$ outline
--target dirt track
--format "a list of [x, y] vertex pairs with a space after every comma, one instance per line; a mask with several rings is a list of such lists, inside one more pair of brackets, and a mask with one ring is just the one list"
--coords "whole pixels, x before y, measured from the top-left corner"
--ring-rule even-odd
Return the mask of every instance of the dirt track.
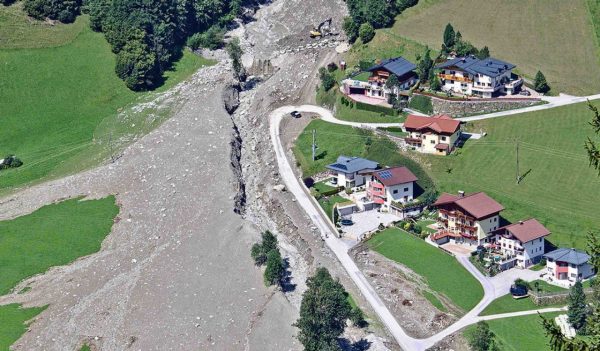
[[[273, 77], [242, 96], [242, 106], [232, 119], [240, 128], [244, 142], [242, 151], [243, 171], [249, 199], [246, 220], [233, 213], [234, 181], [229, 163], [232, 120], [221, 105], [221, 91], [231, 75], [227, 62], [201, 70], [188, 82], [178, 87], [177, 99], [182, 107], [169, 121], [128, 148], [117, 162], [66, 178], [39, 185], [0, 200], [0, 220], [28, 213], [46, 204], [66, 198], [84, 195], [94, 198], [115, 194], [121, 209], [119, 221], [105, 241], [100, 252], [22, 282], [16, 291], [25, 286], [32, 288], [28, 293], [0, 296], [0, 303], [22, 303], [26, 306], [49, 304], [48, 310], [39, 315], [26, 334], [12, 347], [16, 350], [74, 350], [86, 340], [101, 350], [300, 350], [292, 323], [296, 318], [305, 277], [317, 265], [325, 265], [352, 290], [343, 271], [322, 244], [304, 213], [287, 194], [271, 190], [278, 180], [273, 167], [267, 132], [266, 114], [276, 105], [312, 97], [314, 78], [318, 64], [334, 58], [333, 43], [318, 48], [308, 47], [304, 29], [313, 22], [319, 23], [326, 12], [339, 24], [345, 9], [342, 0], [278, 0], [257, 14], [257, 21], [233, 33], [242, 37], [247, 53], [245, 60], [271, 59], [277, 68]], [[254, 267], [249, 257], [249, 247], [266, 227], [280, 233], [281, 246], [290, 262], [296, 290], [285, 295], [264, 287], [260, 270]], [[381, 340], [370, 334], [371, 350], [385, 349]], [[352, 342], [366, 336], [363, 331], [350, 331], [347, 336]]]

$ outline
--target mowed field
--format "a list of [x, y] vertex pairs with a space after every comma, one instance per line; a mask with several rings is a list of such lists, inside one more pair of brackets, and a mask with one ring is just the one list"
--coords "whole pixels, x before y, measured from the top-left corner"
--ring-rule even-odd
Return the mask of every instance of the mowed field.
[[[565, 247], [585, 248], [585, 236], [588, 231], [600, 229], [600, 179], [595, 171], [588, 166], [587, 156], [583, 146], [587, 137], [593, 134], [590, 123], [592, 116], [586, 102], [542, 111], [486, 120], [467, 126], [470, 130], [487, 132], [488, 136], [480, 140], [468, 141], [459, 154], [446, 157], [422, 156], [422, 162], [427, 164], [439, 190], [454, 193], [461, 189], [468, 192], [484, 191], [506, 207], [502, 215], [511, 221], [535, 217], [553, 233], [548, 238], [553, 244]], [[516, 185], [516, 139], [520, 142], [520, 174], [525, 176], [520, 184]]]
[[[13, 188], [44, 179], [65, 175], [94, 165], [106, 159], [110, 147], [108, 141], [117, 139], [127, 132], [143, 133], [159, 124], [166, 116], [157, 116], [147, 123], [145, 116], [137, 116], [128, 121], [127, 128], [119, 126], [118, 113], [137, 102], [148, 100], [152, 93], [136, 93], [129, 90], [114, 72], [115, 56], [101, 33], [92, 32], [89, 28], [87, 16], [83, 16], [74, 24], [58, 25], [61, 31], [53, 40], [48, 41], [49, 48], [35, 48], [45, 41], [48, 35], [43, 24], [21, 16], [7, 16], [16, 11], [14, 7], [0, 7], [0, 33], [5, 40], [0, 43], [0, 158], [13, 153], [25, 163], [18, 169], [5, 170], [0, 173], [0, 195]], [[165, 90], [188, 77], [200, 67], [209, 62], [186, 51], [172, 71], [165, 72], [166, 82], [159, 90]], [[9, 24], [30, 29], [12, 33], [4, 33], [4, 26]], [[34, 48], [14, 49], [14, 43], [19, 43], [20, 32], [24, 35], [23, 44]], [[96, 144], [94, 139], [104, 141]]]
[[382, 52], [391, 46], [396, 45], [388, 31], [398, 36], [427, 45], [437, 50], [441, 47], [443, 32], [447, 23], [452, 23], [455, 29], [460, 31], [464, 39], [469, 41], [480, 48], [486, 45], [490, 48], [491, 55], [516, 64], [518, 72], [532, 79], [538, 69], [542, 70], [555, 93], [561, 92], [578, 95], [587, 95], [600, 92], [600, 80], [593, 78], [600, 76], [600, 63], [598, 42], [595, 36], [591, 13], [585, 0], [516, 0], [494, 1], [466, 0], [443, 1], [435, 0], [421, 0], [418, 5], [403, 12], [397, 19], [392, 29], [384, 29], [382, 36], [379, 31], [373, 42], [381, 48], [374, 52]]

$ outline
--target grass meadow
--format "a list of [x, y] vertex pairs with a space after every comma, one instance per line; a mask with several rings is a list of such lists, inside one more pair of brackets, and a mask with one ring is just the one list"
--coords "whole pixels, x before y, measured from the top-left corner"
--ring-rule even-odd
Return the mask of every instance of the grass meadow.
[[[553, 233], [547, 239], [557, 246], [585, 249], [585, 235], [590, 230], [598, 229], [600, 218], [598, 200], [600, 196], [600, 180], [595, 171], [589, 167], [583, 143], [593, 132], [588, 123], [592, 117], [586, 102], [547, 110], [481, 121], [466, 127], [475, 131], [484, 130], [488, 135], [480, 140], [468, 141], [459, 154], [446, 157], [419, 155], [422, 164], [426, 165], [439, 190], [454, 193], [460, 189], [469, 192], [484, 191], [507, 208], [501, 214], [511, 221], [535, 217]], [[516, 184], [516, 140], [519, 140], [520, 174], [525, 176], [520, 184]]]
[[[408, 9], [398, 16], [392, 29], [379, 30], [372, 44], [371, 54], [381, 58], [395, 47], [406, 47], [400, 53], [408, 52], [407, 58], [412, 59], [411, 48], [421, 43], [438, 50], [441, 48], [443, 31], [447, 23], [451, 23], [456, 30], [460, 31], [464, 39], [471, 42], [478, 47], [488, 46], [492, 56], [517, 64], [517, 71], [532, 80], [538, 69], [543, 72], [555, 93], [561, 92], [578, 95], [594, 94], [600, 92], [600, 80], [592, 78], [600, 76], [600, 60], [598, 42], [595, 33], [600, 33], [599, 18], [594, 18], [591, 13], [600, 14], [600, 7], [592, 0], [574, 0], [570, 1], [552, 0], [517, 0], [495, 1], [463, 0], [450, 1], [422, 0], [415, 6]], [[398, 42], [393, 41], [394, 35], [403, 38]]]
[[389, 228], [374, 236], [367, 243], [370, 248], [388, 258], [406, 266], [422, 277], [433, 291], [444, 295], [465, 312], [473, 308], [483, 297], [483, 289], [479, 282], [453, 257], [434, 247], [422, 240], [397, 228]]
[[11, 304], [7, 305], [0, 305], [0, 326], [3, 326], [0, 329], [0, 350], [8, 350], [11, 345], [20, 338], [21, 335], [27, 331], [28, 324], [27, 322], [45, 309], [45, 307], [27, 308], [23, 308], [17, 304]]
[[[87, 16], [81, 16], [74, 25], [57, 25], [66, 28], [77, 34], [72, 38], [63, 34], [61, 46], [43, 48], [15, 49], [0, 45], [0, 118], [2, 125], [0, 132], [0, 157], [13, 153], [25, 163], [19, 169], [4, 170], [0, 175], [0, 194], [37, 181], [57, 177], [96, 165], [106, 159], [109, 153], [108, 141], [128, 135], [147, 132], [158, 125], [167, 117], [169, 110], [153, 118], [140, 114], [124, 127], [117, 116], [129, 106], [149, 98], [152, 93], [138, 93], [130, 91], [114, 73], [115, 56], [101, 33], [95, 33], [89, 29]], [[171, 71], [166, 72], [166, 82], [158, 91], [163, 91], [189, 76], [200, 67], [211, 63], [187, 51]], [[26, 40], [44, 42], [43, 30], [31, 29]], [[13, 11], [13, 7], [5, 8], [0, 6], [0, 19]], [[25, 19], [12, 16], [13, 24]]]

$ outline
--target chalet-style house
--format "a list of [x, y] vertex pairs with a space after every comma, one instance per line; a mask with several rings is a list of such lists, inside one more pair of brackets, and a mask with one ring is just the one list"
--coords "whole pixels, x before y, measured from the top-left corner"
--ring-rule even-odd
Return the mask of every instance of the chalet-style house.
[[366, 183], [366, 177], [370, 177], [371, 172], [380, 168], [379, 164], [377, 162], [357, 157], [339, 156], [336, 162], [327, 166], [332, 176], [331, 183], [338, 186], [341, 186], [347, 189], [361, 186]]
[[428, 117], [412, 115], [408, 115], [404, 125], [405, 129], [409, 134], [405, 139], [406, 144], [419, 152], [441, 155], [446, 155], [453, 151], [460, 136], [460, 121], [453, 119], [449, 116], [445, 115], [440, 115]]
[[511, 267], [516, 266], [522, 268], [526, 268], [539, 262], [544, 254], [545, 238], [551, 232], [535, 219], [529, 219], [504, 226], [494, 231], [495, 237], [495, 247], [502, 255], [505, 259], [513, 261], [507, 263], [507, 267]]
[[384, 209], [391, 210], [398, 210], [394, 204], [404, 204], [413, 201], [414, 197], [415, 182], [419, 179], [407, 168], [403, 166], [384, 169], [372, 172], [370, 178], [367, 182], [367, 196], [369, 200], [380, 206]]
[[438, 222], [440, 229], [430, 237], [432, 241], [442, 244], [452, 241], [456, 243], [462, 243], [472, 245], [477, 245], [494, 241], [492, 233], [500, 227], [500, 212], [505, 209], [503, 206], [484, 193], [480, 192], [467, 195], [461, 191], [456, 195], [445, 193], [440, 196], [433, 205], [438, 209]]
[[[382, 100], [387, 101], [389, 94], [399, 95], [402, 90], [407, 90], [417, 82], [418, 77], [414, 70], [416, 69], [416, 65], [402, 57], [399, 57], [385, 60], [380, 63], [373, 66], [367, 70], [370, 74], [367, 81], [358, 80], [351, 78], [346, 79], [342, 82], [345, 95], [361, 95]], [[398, 79], [398, 86], [390, 89], [386, 88], [385, 84], [391, 75], [395, 75]]]
[[523, 80], [511, 71], [517, 66], [513, 64], [489, 57], [484, 59], [479, 59], [474, 56], [467, 56], [450, 59], [434, 68], [442, 70], [438, 75], [442, 84], [442, 90], [447, 91], [452, 91], [461, 94], [486, 98], [491, 98], [500, 95], [513, 95], [519, 92], [523, 84]]
[[576, 249], [560, 248], [544, 255], [546, 262], [546, 267], [547, 271], [552, 278], [559, 281], [566, 281], [572, 283], [586, 279], [595, 274], [593, 269], [589, 262], [590, 256], [584, 252]]

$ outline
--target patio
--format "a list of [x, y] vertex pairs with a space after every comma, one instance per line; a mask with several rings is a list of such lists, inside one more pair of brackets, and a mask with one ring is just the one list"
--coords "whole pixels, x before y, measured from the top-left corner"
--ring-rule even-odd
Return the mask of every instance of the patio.
[[358, 102], [365, 103], [371, 105], [378, 105], [387, 107], [391, 107], [387, 102], [385, 99], [379, 99], [357, 94], [349, 94], [348, 97], [353, 100]]
[[387, 226], [394, 222], [401, 220], [401, 218], [392, 214], [379, 212], [375, 210], [369, 210], [371, 211], [358, 212], [342, 217], [345, 219], [351, 219], [355, 224], [348, 226], [342, 226], [341, 228], [345, 236], [352, 238], [352, 239], [359, 240], [367, 233], [377, 230], [380, 224]]

